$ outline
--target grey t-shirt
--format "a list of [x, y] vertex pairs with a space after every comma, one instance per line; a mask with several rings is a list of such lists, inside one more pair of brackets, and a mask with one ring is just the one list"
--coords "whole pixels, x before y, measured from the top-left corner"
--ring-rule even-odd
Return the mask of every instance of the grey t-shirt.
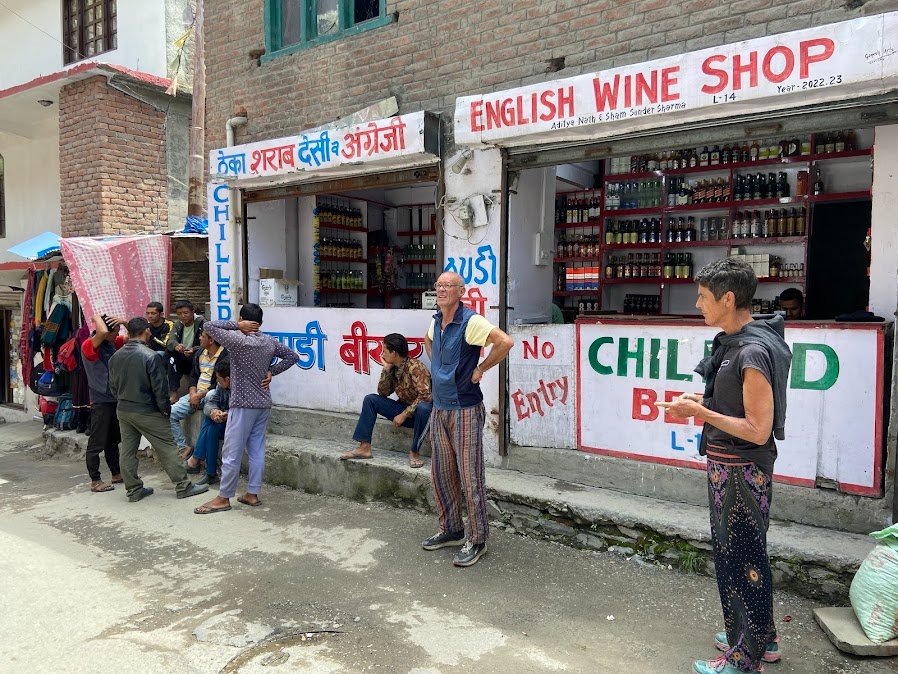
[[[748, 344], [743, 346], [734, 345], [725, 350], [714, 384], [713, 398], [705, 402], [708, 408], [723, 415], [744, 418], [745, 412], [743, 397], [743, 373], [746, 368], [758, 370], [772, 386], [773, 376], [773, 367], [769, 353], [762, 345]], [[759, 445], [737, 438], [707, 423], [703, 431], [706, 448], [709, 453], [720, 453], [738, 456], [742, 459], [753, 462], [766, 474], [772, 475], [777, 452], [774, 438], [772, 433], [765, 444]]]

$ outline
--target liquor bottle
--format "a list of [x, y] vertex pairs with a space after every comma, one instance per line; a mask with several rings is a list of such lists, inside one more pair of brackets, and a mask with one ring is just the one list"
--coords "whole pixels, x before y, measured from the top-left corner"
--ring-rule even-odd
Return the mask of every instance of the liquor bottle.
[[787, 236], [796, 236], [798, 229], [798, 216], [796, 208], [793, 207], [790, 212], [787, 221]]
[[663, 266], [662, 271], [662, 277], [665, 279], [670, 279], [674, 277], [674, 265], [671, 253], [665, 253]]
[[815, 170], [815, 180], [813, 184], [813, 194], [816, 196], [820, 195], [824, 193], [824, 184], [822, 178], [820, 167], [816, 165]]
[[761, 236], [765, 238], [775, 235], [771, 232], [775, 232], [776, 226], [775, 211], [772, 209], [765, 212], [765, 218], [761, 228]]
[[814, 153], [818, 155], [825, 153], [826, 147], [826, 134], [820, 133], [816, 133], [814, 139]]
[[835, 152], [835, 134], [831, 133], [826, 136], [825, 152], [830, 154]]
[[796, 222], [796, 236], [804, 236], [806, 232], [807, 222], [807, 213], [806, 208], [802, 205], [801, 210]]
[[720, 165], [720, 149], [718, 145], [714, 145], [711, 150], [710, 155], [710, 165]]
[[721, 164], [728, 164], [732, 162], [732, 151], [729, 144], [725, 144], [721, 152]]
[[758, 152], [758, 160], [765, 160], [769, 158], [769, 142], [765, 139], [760, 142]]
[[790, 196], [790, 187], [788, 182], [787, 175], [784, 171], [778, 172], [777, 181], [777, 185], [776, 196], [779, 197], [785, 198]]
[[759, 172], [756, 174], [754, 182], [754, 189], [752, 197], [755, 200], [763, 198], [762, 195], [766, 193], [766, 182], [763, 174]]
[[746, 139], [742, 144], [740, 149], [740, 153], [739, 162], [747, 162], [751, 160], [751, 154], [750, 147]]
[[767, 178], [766, 189], [764, 198], [774, 198], [776, 194], [777, 184], [777, 177], [775, 173], [768, 173]]
[[658, 238], [656, 228], [656, 220], [653, 218], [648, 222], [647, 241], [648, 243], [653, 244], [658, 242]]
[[634, 255], [631, 253], [627, 255], [627, 259], [626, 263], [624, 267], [624, 278], [633, 278]]
[[783, 152], [783, 147], [775, 140], [770, 140], [768, 148], [768, 159], [775, 159], [781, 157]]
[[692, 168], [696, 167], [699, 163], [699, 158], [698, 154], [695, 149], [689, 150], [688, 167]]
[[614, 220], [611, 220], [606, 223], [605, 238], [605, 244], [610, 245], [614, 243], [615, 231], [614, 233], [615, 225]]
[[614, 256], [609, 256], [608, 261], [606, 262], [604, 275], [605, 279], [613, 279], [615, 273], [614, 260]]
[[699, 165], [704, 167], [709, 165], [710, 158], [710, 154], [707, 146], [704, 146], [699, 156]]
[[687, 221], [686, 228], [684, 234], [684, 241], [691, 242], [695, 240], [695, 219], [693, 216], [689, 216]]
[[845, 152], [846, 148], [846, 140], [845, 135], [843, 131], [839, 131], [836, 136], [835, 140], [834, 149], [837, 153], [841, 152]]
[[563, 232], [559, 235], [557, 250], [558, 257], [567, 257], [568, 248], [565, 233]]
[[749, 238], [758, 238], [760, 234], [761, 226], [761, 217], [759, 211], [755, 210], [752, 215], [749, 234]]
[[684, 232], [685, 228], [685, 219], [682, 217], [678, 218], [676, 227], [674, 235], [674, 242], [678, 243], [683, 241]]

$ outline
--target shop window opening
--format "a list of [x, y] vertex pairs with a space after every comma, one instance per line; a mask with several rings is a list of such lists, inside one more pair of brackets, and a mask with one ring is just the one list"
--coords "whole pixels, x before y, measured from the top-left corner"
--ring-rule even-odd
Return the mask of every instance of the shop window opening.
[[[868, 308], [869, 296], [869, 252], [871, 236], [870, 217], [874, 136], [872, 128], [813, 132], [800, 137], [739, 140], [712, 138], [700, 147], [663, 149], [645, 154], [521, 171], [516, 191], [510, 195], [510, 241], [535, 241], [535, 246], [510, 246], [509, 261], [516, 282], [509, 287], [510, 322], [571, 322], [578, 316], [610, 314], [696, 316], [694, 274], [707, 263], [725, 256], [737, 256], [752, 266], [760, 282], [751, 308], [758, 315], [781, 311], [780, 296], [788, 288], [800, 290], [805, 318], [821, 320]], [[541, 279], [528, 285], [522, 278]]]
[[297, 49], [383, 25], [390, 20], [386, 15], [385, 0], [266, 0], [269, 6], [266, 14], [269, 58], [280, 53], [289, 53]]
[[437, 244], [439, 230], [435, 183], [419, 183], [405, 187], [324, 193], [272, 201], [251, 202], [247, 206], [247, 268], [249, 280], [249, 300], [263, 305], [406, 309], [431, 308], [428, 301], [441, 265]]

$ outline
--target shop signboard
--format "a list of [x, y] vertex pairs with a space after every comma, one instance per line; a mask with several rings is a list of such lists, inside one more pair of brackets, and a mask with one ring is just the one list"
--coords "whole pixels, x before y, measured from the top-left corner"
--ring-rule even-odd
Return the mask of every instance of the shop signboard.
[[511, 442], [520, 446], [571, 448], [576, 446], [575, 427], [576, 373], [575, 364], [575, 325], [511, 325], [509, 332], [515, 343], [509, 355], [509, 411]]
[[588, 136], [601, 137], [636, 129], [695, 119], [718, 118], [770, 109], [810, 105], [817, 102], [883, 93], [898, 84], [898, 44], [892, 40], [898, 32], [898, 11], [777, 35], [773, 35], [579, 76], [502, 91], [458, 98], [455, 113], [455, 141], [460, 144], [499, 143], [538, 135], [545, 139]]
[[425, 153], [425, 111], [413, 113], [341, 128], [307, 131], [298, 135], [214, 150], [209, 153], [211, 180], [235, 180], [281, 176], [368, 162], [373, 162]]
[[[694, 419], [675, 419], [654, 404], [658, 401], [669, 401], [684, 392], [702, 393], [705, 385], [692, 368], [705, 356], [717, 331], [704, 325], [646, 321], [577, 323], [577, 445], [584, 451], [687, 467], [704, 468], [704, 460], [698, 452], [702, 428]], [[880, 326], [787, 324], [786, 339], [793, 353], [787, 396], [786, 440], [776, 442], [779, 451], [774, 475], [781, 482], [813, 487], [819, 477], [838, 483], [843, 492], [880, 496], [883, 418], [884, 328]]]

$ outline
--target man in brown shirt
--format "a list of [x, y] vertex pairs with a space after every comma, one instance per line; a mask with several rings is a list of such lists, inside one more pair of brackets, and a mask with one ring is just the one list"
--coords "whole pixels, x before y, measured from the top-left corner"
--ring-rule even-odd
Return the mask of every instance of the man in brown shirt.
[[[424, 466], [419, 454], [419, 445], [427, 428], [432, 407], [430, 374], [427, 367], [417, 359], [408, 357], [408, 342], [402, 334], [392, 333], [384, 337], [381, 361], [384, 367], [379, 381], [377, 394], [370, 394], [365, 397], [359, 419], [353, 437], [360, 444], [355, 449], [341, 454], [340, 460], [372, 458], [372, 432], [378, 414], [393, 421], [396, 427], [405, 426], [413, 429], [412, 446], [409, 455], [409, 466], [416, 468]], [[398, 396], [398, 400], [388, 397], [394, 393]]]

